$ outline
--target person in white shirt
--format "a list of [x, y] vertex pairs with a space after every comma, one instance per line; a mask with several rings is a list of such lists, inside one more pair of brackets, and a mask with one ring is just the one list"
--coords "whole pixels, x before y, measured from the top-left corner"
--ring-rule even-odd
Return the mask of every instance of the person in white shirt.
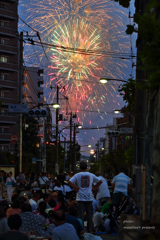
[[[92, 219], [93, 215], [93, 211], [92, 202], [94, 198], [92, 191], [101, 185], [102, 181], [93, 174], [88, 172], [87, 171], [87, 166], [86, 162], [82, 162], [84, 161], [80, 162], [80, 168], [81, 172], [76, 174], [70, 179], [68, 183], [77, 193], [76, 197], [78, 210], [78, 216], [83, 222], [84, 224], [84, 207], [86, 212], [87, 218], [87, 228], [88, 232], [92, 232], [93, 224]], [[97, 184], [93, 186], [93, 183], [95, 183]], [[74, 183], [77, 185], [76, 187], [74, 184]]]
[[32, 208], [32, 212], [35, 212], [33, 211], [37, 210], [38, 206], [37, 201], [38, 201], [40, 197], [39, 193], [34, 193], [33, 196], [33, 198], [29, 200], [30, 204]]
[[99, 201], [99, 208], [101, 208], [103, 204], [103, 203], [107, 203], [109, 200], [111, 196], [110, 195], [109, 189], [108, 187], [107, 180], [104, 178], [100, 172], [97, 172], [96, 175], [102, 182], [102, 183], [96, 190], [96, 200]]
[[38, 179], [40, 186], [41, 187], [42, 187], [47, 184], [50, 184], [50, 182], [48, 178], [46, 177], [44, 173], [42, 173], [42, 177], [41, 175]]
[[6, 179], [7, 191], [7, 196], [10, 202], [11, 202], [11, 199], [13, 194], [14, 188], [14, 184], [16, 184], [16, 181], [14, 177], [12, 177], [12, 172], [9, 172], [8, 174], [8, 178]]

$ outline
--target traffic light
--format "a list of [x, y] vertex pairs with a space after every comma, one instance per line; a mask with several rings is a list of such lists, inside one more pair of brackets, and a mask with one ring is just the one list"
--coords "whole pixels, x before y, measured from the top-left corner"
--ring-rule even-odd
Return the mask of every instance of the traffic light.
[[44, 109], [32, 109], [28, 110], [28, 116], [33, 117], [47, 117], [48, 115], [48, 111]]
[[113, 131], [108, 131], [108, 135], [114, 137], [115, 135], [115, 137], [120, 135], [120, 132], [119, 131], [115, 131], [111, 130]]

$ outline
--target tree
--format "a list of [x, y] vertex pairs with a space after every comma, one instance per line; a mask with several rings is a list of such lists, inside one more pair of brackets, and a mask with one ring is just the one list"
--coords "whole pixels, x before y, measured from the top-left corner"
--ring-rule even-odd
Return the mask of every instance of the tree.
[[129, 113], [134, 113], [135, 109], [135, 81], [131, 75], [131, 78], [128, 79], [128, 81], [118, 88], [118, 92], [119, 91], [121, 96], [123, 96], [123, 99], [127, 105], [126, 106], [126, 111], [131, 112]]
[[[159, 159], [160, 153], [160, 67], [159, 69], [160, 63], [160, 5], [160, 1], [156, 0], [151, 0], [145, 7], [145, 12], [144, 10], [134, 15], [134, 22], [138, 24], [138, 29], [139, 37], [138, 41], [141, 41], [142, 45], [142, 49], [140, 55], [140, 59], [142, 68], [145, 69], [147, 78], [146, 85], [147, 90], [148, 88], [148, 95], [151, 96], [156, 90], [157, 98], [155, 97], [153, 98], [158, 100], [155, 106], [152, 102], [152, 98], [149, 98], [149, 110], [147, 118], [150, 123], [154, 124], [151, 118], [155, 118], [156, 121], [154, 138], [153, 159], [153, 169], [154, 183], [153, 188], [152, 211], [152, 221], [160, 225], [160, 206], [159, 204], [160, 200], [160, 196], [159, 191], [156, 190], [160, 188], [160, 173], [159, 175], [160, 163]], [[135, 24], [131, 25], [127, 25], [126, 34], [131, 34], [138, 31], [135, 29]], [[150, 149], [152, 144], [148, 136], [147, 143], [147, 148]], [[153, 117], [152, 109], [150, 106], [154, 107], [156, 111], [156, 119], [154, 115]], [[125, 7], [127, 6], [126, 1], [121, 3]], [[147, 158], [147, 166], [150, 166], [150, 162]], [[149, 130], [149, 136], [152, 136], [152, 134]], [[150, 185], [147, 185], [146, 189], [149, 189]], [[153, 131], [155, 126], [152, 126]], [[147, 174], [148, 179], [150, 174]], [[147, 180], [148, 184], [150, 182]], [[142, 3], [145, 4], [145, 1]]]
[[[22, 168], [29, 172], [34, 171], [35, 173], [36, 169], [36, 165], [33, 165], [32, 162], [32, 158], [39, 158], [39, 154], [37, 146], [36, 146], [39, 142], [39, 138], [37, 137], [38, 133], [38, 122], [34, 118], [26, 117], [28, 118], [24, 119], [25, 123], [24, 125], [22, 135], [23, 133], [22, 142]], [[28, 125], [28, 127], [27, 128], [24, 126]]]
[[112, 172], [112, 175], [114, 175], [118, 174], [119, 168], [123, 167], [127, 170], [127, 174], [130, 175], [131, 171], [131, 167], [133, 160], [133, 144], [131, 144], [126, 150], [122, 149], [118, 149], [114, 150], [103, 156], [100, 160], [103, 167], [102, 170], [104, 175], [105, 174], [110, 175]]

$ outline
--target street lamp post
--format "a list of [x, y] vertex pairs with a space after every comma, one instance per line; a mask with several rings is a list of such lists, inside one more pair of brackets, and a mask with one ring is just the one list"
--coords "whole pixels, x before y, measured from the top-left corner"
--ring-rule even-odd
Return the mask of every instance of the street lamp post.
[[71, 172], [72, 158], [72, 113], [71, 111], [70, 120], [70, 154], [69, 167], [69, 171]]
[[56, 158], [55, 169], [55, 173], [59, 174], [58, 173], [58, 121], [59, 107], [60, 107], [59, 102], [59, 87], [57, 84], [57, 101], [54, 105], [53, 103], [53, 106], [56, 110]]
[[129, 82], [127, 80], [119, 79], [115, 79], [105, 78], [101, 78], [99, 79], [100, 83], [105, 84], [109, 81], [113, 81], [111, 80], [115, 81], [124, 82]]

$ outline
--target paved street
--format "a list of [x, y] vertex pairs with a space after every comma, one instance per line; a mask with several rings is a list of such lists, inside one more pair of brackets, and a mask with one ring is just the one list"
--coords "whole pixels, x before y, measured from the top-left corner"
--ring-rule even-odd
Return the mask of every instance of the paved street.
[[108, 235], [104, 234], [99, 236], [104, 240], [118, 240], [118, 236]]

